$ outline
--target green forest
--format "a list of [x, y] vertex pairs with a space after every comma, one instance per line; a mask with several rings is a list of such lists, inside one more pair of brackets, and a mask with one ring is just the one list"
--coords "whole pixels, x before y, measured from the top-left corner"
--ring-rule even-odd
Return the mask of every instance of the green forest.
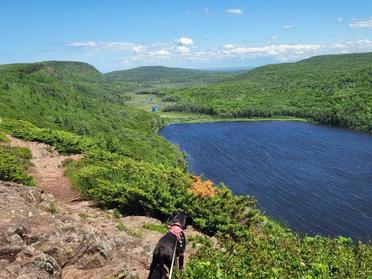
[[165, 107], [164, 111], [171, 111], [206, 114], [224, 118], [276, 117], [285, 116], [299, 117], [323, 124], [341, 127], [357, 129], [365, 131], [372, 131], [372, 53], [359, 54], [335, 55], [315, 57], [295, 63], [270, 65], [265, 66], [240, 74], [231, 81], [189, 87], [168, 89], [165, 93], [170, 96], [178, 97], [178, 101]]
[[170, 86], [206, 83], [213, 83], [221, 81], [225, 81], [233, 78], [238, 75], [238, 73], [232, 72], [218, 72], [214, 71], [200, 70], [177, 68], [172, 68], [160, 66], [145, 66], [132, 69], [112, 72], [105, 74], [105, 76], [109, 81], [116, 82], [140, 83], [143, 86]]
[[[214, 247], [207, 237], [192, 239], [197, 252], [184, 271], [175, 274], [179, 278], [372, 278], [372, 245], [342, 237], [334, 239], [320, 236], [303, 237], [264, 215], [256, 208], [254, 199], [247, 196], [233, 195], [227, 185], [216, 185], [217, 195], [200, 198], [188, 190], [192, 182], [183, 153], [157, 134], [164, 122], [157, 113], [150, 113], [129, 105], [130, 95], [150, 85], [140, 83], [143, 76], [122, 78], [117, 74], [104, 75], [88, 64], [76, 62], [61, 62], [51, 61], [31, 64], [0, 65], [0, 180], [16, 181], [28, 185], [34, 185], [33, 179], [27, 175], [30, 157], [29, 150], [5, 147], [6, 134], [23, 139], [48, 143], [64, 154], [84, 154], [84, 160], [66, 162], [67, 173], [74, 185], [84, 197], [97, 201], [102, 208], [119, 210], [123, 215], [144, 215], [154, 217], [166, 222], [179, 210], [185, 211], [191, 218], [193, 226], [208, 236], [215, 236], [220, 244]], [[326, 124], [370, 131], [372, 126], [371, 115], [372, 89], [372, 53], [369, 54], [317, 57], [294, 64], [270, 65], [243, 73], [228, 74], [227, 81], [217, 81], [215, 77], [199, 77], [202, 81], [186, 87], [165, 86], [159, 89], [171, 101], [165, 110], [214, 115], [221, 118], [249, 117], [295, 116]], [[174, 80], [168, 72], [163, 77], [171, 82], [195, 80], [192, 76]], [[182, 70], [174, 76], [182, 75]]]

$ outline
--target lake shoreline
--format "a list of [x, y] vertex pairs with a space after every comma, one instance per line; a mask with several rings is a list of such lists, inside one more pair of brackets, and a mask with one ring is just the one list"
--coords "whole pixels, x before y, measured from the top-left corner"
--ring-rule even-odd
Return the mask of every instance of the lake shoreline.
[[158, 130], [158, 132], [170, 125], [185, 124], [192, 124], [215, 123], [220, 123], [227, 122], [225, 123], [234, 122], [267, 122], [271, 121], [286, 122], [298, 122], [307, 123], [323, 127], [333, 128], [343, 130], [355, 132], [366, 135], [372, 136], [372, 131], [367, 131], [330, 125], [326, 125], [319, 122], [313, 121], [310, 119], [294, 117], [271, 117], [269, 118], [265, 117], [243, 118], [216, 118], [208, 116], [196, 114], [185, 114], [189, 117], [201, 117], [195, 119], [193, 118], [189, 119], [180, 117], [173, 120], [165, 116], [160, 115], [160, 117], [164, 122], [163, 126]]
[[186, 115], [189, 117], [195, 116], [196, 117], [201, 117], [199, 118], [181, 118], [183, 117], [173, 119], [166, 116], [160, 116], [165, 122], [165, 126], [175, 124], [192, 124], [205, 123], [226, 122], [247, 122], [270, 121], [285, 121], [306, 122], [315, 124], [319, 124], [316, 122], [314, 122], [308, 119], [295, 117], [264, 117], [242, 118], [228, 118], [212, 117], [206, 116], [204, 117], [200, 115], [194, 114], [196, 115]]

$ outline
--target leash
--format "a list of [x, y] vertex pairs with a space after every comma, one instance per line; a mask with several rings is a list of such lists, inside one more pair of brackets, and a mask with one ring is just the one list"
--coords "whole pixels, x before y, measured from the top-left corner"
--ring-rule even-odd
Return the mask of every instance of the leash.
[[169, 279], [173, 278], [172, 277], [172, 274], [174, 265], [174, 261], [177, 247], [177, 239], [176, 239], [174, 251], [172, 261], [172, 263], [169, 275]]

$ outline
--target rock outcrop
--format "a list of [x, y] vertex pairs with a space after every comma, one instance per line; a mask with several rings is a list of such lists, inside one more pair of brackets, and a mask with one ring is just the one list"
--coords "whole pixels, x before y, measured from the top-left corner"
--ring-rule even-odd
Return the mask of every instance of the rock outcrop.
[[125, 217], [115, 217], [112, 212], [93, 207], [87, 202], [79, 202], [75, 205], [67, 205], [54, 199], [52, 195], [46, 195], [39, 188], [23, 186], [13, 183], [0, 181], [0, 278], [90, 278], [146, 278], [153, 250], [162, 233], [143, 229], [143, 224], [161, 224], [158, 220], [150, 218], [137, 216]]

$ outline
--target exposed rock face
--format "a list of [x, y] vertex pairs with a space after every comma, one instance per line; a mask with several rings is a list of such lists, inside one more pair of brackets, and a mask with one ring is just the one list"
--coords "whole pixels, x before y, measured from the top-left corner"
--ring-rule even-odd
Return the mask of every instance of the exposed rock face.
[[87, 201], [72, 207], [54, 200], [53, 196], [43, 194], [40, 189], [0, 181], [0, 278], [90, 278], [146, 278], [151, 259], [152, 252], [161, 235], [160, 233], [146, 230], [142, 228], [143, 224], [150, 223], [161, 223], [157, 220], [145, 217], [136, 217], [114, 218], [113, 214], [87, 205]]

